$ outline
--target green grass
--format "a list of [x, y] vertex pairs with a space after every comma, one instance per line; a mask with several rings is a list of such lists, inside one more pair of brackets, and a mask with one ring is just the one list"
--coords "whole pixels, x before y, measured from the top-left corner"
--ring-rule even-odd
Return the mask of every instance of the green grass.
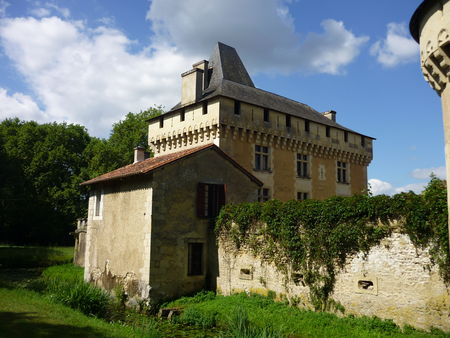
[[118, 324], [111, 324], [96, 318], [86, 316], [78, 311], [69, 308], [60, 304], [56, 304], [49, 299], [35, 292], [21, 289], [9, 290], [0, 288], [0, 337], [158, 337], [157, 332], [152, 328], [147, 329], [143, 328], [135, 328]]
[[226, 332], [225, 336], [246, 337], [283, 337], [287, 336], [298, 337], [410, 337], [428, 337], [433, 336], [450, 337], [442, 332], [436, 330], [431, 333], [419, 331], [409, 328], [403, 331], [391, 321], [366, 317], [356, 318], [352, 317], [340, 318], [330, 313], [308, 311], [288, 306], [265, 297], [253, 295], [240, 294], [225, 297], [220, 295], [200, 302], [193, 302], [187, 297], [167, 304], [167, 306], [184, 306], [186, 315], [180, 316], [179, 321], [187, 324], [192, 323], [198, 325], [212, 325], [212, 322]]
[[0, 246], [0, 268], [28, 268], [45, 267], [53, 265], [68, 263], [72, 262], [73, 259], [74, 247], [33, 247], [11, 246]]

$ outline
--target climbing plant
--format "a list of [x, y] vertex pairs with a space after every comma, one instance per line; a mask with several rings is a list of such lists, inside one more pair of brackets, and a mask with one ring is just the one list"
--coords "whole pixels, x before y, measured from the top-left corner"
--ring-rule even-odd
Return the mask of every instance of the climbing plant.
[[311, 299], [316, 309], [325, 309], [329, 302], [329, 297], [333, 290], [338, 270], [344, 267], [347, 258], [359, 252], [367, 253], [371, 248], [390, 235], [393, 230], [392, 220], [399, 220], [396, 224], [401, 232], [409, 235], [414, 245], [418, 248], [429, 247], [432, 261], [439, 266], [440, 274], [446, 283], [450, 283], [450, 264], [448, 248], [448, 238], [446, 188], [446, 182], [433, 177], [422, 194], [410, 192], [389, 196], [356, 195], [351, 197], [333, 197], [322, 201], [314, 200], [281, 202], [276, 200], [260, 203], [229, 204], [223, 208], [216, 222], [216, 233], [220, 241], [230, 243], [237, 249], [244, 247], [263, 260], [274, 265], [288, 277], [290, 271], [297, 271], [302, 273], [305, 284], [309, 286]]

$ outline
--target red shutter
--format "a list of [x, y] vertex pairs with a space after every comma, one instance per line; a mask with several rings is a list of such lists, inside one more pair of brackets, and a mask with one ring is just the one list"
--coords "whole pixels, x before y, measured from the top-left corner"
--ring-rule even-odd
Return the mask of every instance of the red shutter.
[[197, 216], [202, 218], [206, 217], [205, 212], [205, 192], [206, 184], [204, 183], [198, 183], [197, 192]]

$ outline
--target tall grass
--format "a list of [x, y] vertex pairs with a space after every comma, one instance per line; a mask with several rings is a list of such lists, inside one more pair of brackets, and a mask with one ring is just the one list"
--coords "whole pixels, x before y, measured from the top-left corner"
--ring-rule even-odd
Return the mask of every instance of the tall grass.
[[57, 302], [72, 308], [78, 310], [87, 315], [92, 315], [101, 318], [106, 318], [111, 302], [109, 295], [104, 291], [90, 284], [83, 281], [83, 269], [70, 264], [55, 266], [45, 269], [40, 278], [31, 285], [31, 288], [46, 294], [51, 299]]

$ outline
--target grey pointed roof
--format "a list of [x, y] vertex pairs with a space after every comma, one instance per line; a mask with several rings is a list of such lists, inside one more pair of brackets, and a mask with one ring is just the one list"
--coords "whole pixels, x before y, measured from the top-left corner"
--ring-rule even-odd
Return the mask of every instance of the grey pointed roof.
[[235, 48], [231, 47], [220, 42], [218, 42], [213, 51], [209, 61], [212, 72], [208, 87], [205, 92], [213, 90], [219, 86], [223, 80], [227, 80], [241, 84], [246, 86], [255, 87], [250, 77]]
[[[321, 124], [365, 136], [374, 139], [374, 138], [360, 133], [343, 126], [328, 118], [308, 105], [284, 97], [255, 87], [245, 67], [235, 49], [220, 42], [218, 42], [214, 49], [211, 57], [209, 61], [211, 74], [209, 85], [203, 92], [202, 98], [198, 101], [204, 101], [218, 96], [227, 97], [236, 100], [290, 115]], [[179, 103], [167, 113], [175, 112], [183, 106]]]

